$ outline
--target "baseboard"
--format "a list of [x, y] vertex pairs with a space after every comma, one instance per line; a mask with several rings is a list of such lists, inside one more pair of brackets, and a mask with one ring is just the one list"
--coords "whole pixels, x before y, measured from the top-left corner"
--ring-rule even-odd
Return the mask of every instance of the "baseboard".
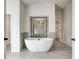
[[11, 50], [11, 52], [20, 52], [20, 50]]

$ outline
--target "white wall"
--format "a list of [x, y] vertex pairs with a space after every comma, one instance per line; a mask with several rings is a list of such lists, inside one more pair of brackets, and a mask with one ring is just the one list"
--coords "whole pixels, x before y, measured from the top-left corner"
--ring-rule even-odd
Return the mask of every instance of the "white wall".
[[7, 14], [11, 14], [11, 52], [20, 52], [20, 0], [6, 0], [6, 12]]
[[30, 20], [29, 15], [29, 7], [31, 6], [27, 5], [25, 7], [25, 25], [24, 32], [29, 32], [30, 30], [30, 26], [29, 28], [30, 24], [29, 18]]
[[26, 25], [25, 29], [26, 27], [26, 32], [30, 32], [30, 17], [33, 16], [39, 16], [37, 17], [44, 16], [48, 16], [48, 32], [55, 32], [55, 6], [54, 2], [50, 5], [49, 3], [45, 4], [34, 4], [27, 7], [26, 8]]
[[72, 38], [75, 38], [75, 0], [72, 0]]
[[22, 50], [23, 46], [23, 42], [24, 44], [23, 40], [22, 33], [25, 32], [25, 25], [26, 27], [25, 22], [25, 5], [21, 0], [20, 2], [20, 50]]
[[5, 42], [4, 44], [4, 18], [5, 20], [4, 15], [5, 17], [4, 13], [5, 15], [4, 8], [5, 3], [3, 2], [6, 0], [0, 0], [0, 58], [3, 59], [5, 58], [6, 53], [4, 51], [5, 47], [4, 49]]
[[21, 1], [20, 2], [20, 33], [24, 32], [25, 30], [25, 25], [24, 27], [25, 23], [25, 8], [26, 8], [24, 3]]
[[71, 17], [73, 18], [72, 21], [72, 38], [75, 38], [75, 19], [73, 17], [75, 16]]
[[64, 14], [63, 25], [63, 29], [64, 33], [63, 31], [64, 37], [63, 38], [63, 42], [69, 45], [69, 46], [73, 45], [71, 44], [72, 32], [72, 1], [71, 3], [67, 5], [64, 9]]

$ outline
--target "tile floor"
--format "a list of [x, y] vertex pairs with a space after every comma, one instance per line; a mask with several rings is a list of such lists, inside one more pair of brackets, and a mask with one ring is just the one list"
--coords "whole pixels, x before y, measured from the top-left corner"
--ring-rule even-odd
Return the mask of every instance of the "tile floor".
[[29, 52], [28, 50], [24, 49], [19, 53], [9, 53], [11, 52], [7, 50], [6, 53], [6, 59], [72, 59], [72, 51], [71, 47], [68, 46], [64, 44], [59, 42], [60, 41], [54, 41], [53, 47], [52, 47], [50, 51], [46, 52], [42, 52], [38, 53]]

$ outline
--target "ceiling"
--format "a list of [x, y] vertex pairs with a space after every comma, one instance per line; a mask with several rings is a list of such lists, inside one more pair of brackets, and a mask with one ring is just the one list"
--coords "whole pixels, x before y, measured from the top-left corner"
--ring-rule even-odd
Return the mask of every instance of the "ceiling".
[[[48, 0], [21, 0], [26, 4], [35, 4], [44, 3], [48, 3], [50, 1]], [[64, 8], [67, 4], [71, 2], [73, 0], [55, 0], [55, 2], [59, 7]]]
[[55, 2], [59, 7], [63, 8], [71, 2], [73, 1], [71, 0], [55, 0]]

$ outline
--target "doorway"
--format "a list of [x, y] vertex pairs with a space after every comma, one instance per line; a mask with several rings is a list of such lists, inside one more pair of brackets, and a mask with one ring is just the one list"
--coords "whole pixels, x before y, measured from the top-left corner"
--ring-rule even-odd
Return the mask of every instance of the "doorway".
[[56, 9], [55, 7], [55, 39], [59, 41], [61, 41], [62, 37], [62, 26], [63, 14], [63, 8], [62, 10], [59, 6], [55, 5]]
[[4, 37], [7, 38], [9, 39], [6, 41], [6, 50], [11, 51], [11, 15], [10, 14], [6, 14], [6, 18], [4, 22]]

